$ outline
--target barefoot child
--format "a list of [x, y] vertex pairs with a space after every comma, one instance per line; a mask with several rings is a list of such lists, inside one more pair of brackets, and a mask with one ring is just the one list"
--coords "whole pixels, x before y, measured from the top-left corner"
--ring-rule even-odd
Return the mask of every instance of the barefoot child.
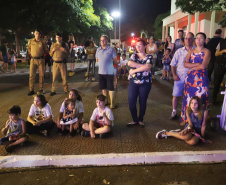
[[73, 137], [74, 136], [73, 129], [73, 125], [78, 119], [77, 120], [76, 115], [75, 100], [73, 99], [67, 99], [65, 103], [65, 107], [66, 107], [63, 114], [63, 117], [60, 122], [62, 130], [62, 131], [64, 134], [62, 135], [65, 135], [65, 127], [68, 127], [69, 126], [70, 133], [70, 137]]
[[99, 134], [101, 138], [103, 138], [107, 135], [106, 134], [112, 131], [113, 121], [113, 115], [112, 110], [105, 106], [105, 98], [107, 98], [103, 95], [98, 95], [96, 99], [96, 102], [97, 108], [95, 108], [91, 117], [89, 123], [84, 123], [83, 125], [83, 129], [86, 131], [82, 131], [81, 135], [84, 137], [88, 137], [95, 138], [97, 133], [98, 134]]
[[170, 70], [170, 64], [171, 60], [170, 55], [171, 50], [167, 48], [165, 51], [164, 56], [162, 60], [163, 66], [163, 71], [161, 79], [166, 80], [164, 79], [169, 80]]
[[173, 130], [168, 132], [165, 130], [159, 131], [156, 135], [156, 137], [157, 139], [166, 138], [169, 136], [170, 136], [183, 140], [188, 144], [190, 145], [194, 145], [200, 140], [202, 140], [204, 142], [212, 142], [204, 139], [204, 136], [206, 127], [206, 123], [208, 115], [208, 111], [204, 110], [202, 106], [202, 102], [200, 98], [196, 96], [195, 96], [193, 97], [192, 97], [189, 103], [189, 106], [186, 112], [188, 121], [185, 126], [183, 130], [179, 132], [179, 128], [178, 130]]
[[21, 113], [21, 109], [19, 106], [15, 105], [14, 106], [10, 108], [8, 112], [9, 116], [9, 120], [6, 121], [6, 125], [5, 126], [2, 130], [2, 134], [7, 136], [0, 139], [0, 143], [1, 145], [6, 143], [10, 143], [8, 145], [6, 144], [5, 148], [7, 152], [11, 153], [14, 146], [17, 145], [18, 145], [28, 140], [28, 136], [26, 136], [25, 131], [25, 124], [23, 119], [21, 118], [20, 117]]

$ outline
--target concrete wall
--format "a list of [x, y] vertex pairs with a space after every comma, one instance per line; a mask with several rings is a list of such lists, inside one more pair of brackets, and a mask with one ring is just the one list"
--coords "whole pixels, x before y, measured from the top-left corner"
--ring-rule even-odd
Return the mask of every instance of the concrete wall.
[[171, 0], [171, 15], [180, 9], [181, 8], [176, 8], [175, 2], [177, 1], [175, 0]]

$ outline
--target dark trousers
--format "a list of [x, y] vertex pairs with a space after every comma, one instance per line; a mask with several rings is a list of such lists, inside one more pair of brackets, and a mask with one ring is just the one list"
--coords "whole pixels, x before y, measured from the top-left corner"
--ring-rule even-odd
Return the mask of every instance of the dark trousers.
[[88, 64], [87, 69], [88, 79], [89, 77], [89, 73], [91, 70], [91, 64], [92, 66], [92, 77], [95, 77], [95, 65], [96, 59], [88, 59]]
[[[131, 114], [134, 123], [139, 121], [143, 122], [143, 118], [145, 114], [146, 110], [146, 105], [148, 96], [151, 89], [151, 83], [139, 84], [135, 84], [131, 79], [129, 83], [128, 96], [129, 106]], [[137, 111], [137, 107], [136, 107], [138, 95], [139, 97], [139, 117], [138, 119]]]
[[44, 130], [48, 130], [48, 131], [52, 129], [54, 127], [55, 123], [53, 121], [41, 124], [40, 126], [33, 126], [33, 124], [27, 121], [26, 122], [26, 132], [30, 134], [38, 134], [42, 131]]
[[214, 82], [213, 97], [213, 101], [216, 101], [218, 93], [220, 88], [220, 84], [222, 83], [224, 76], [226, 73], [226, 56], [224, 59], [224, 56], [218, 56], [216, 60], [216, 62], [214, 68]]
[[215, 56], [211, 56], [211, 59], [208, 65], [208, 78], [210, 83], [211, 81], [211, 76], [214, 70], [214, 66], [215, 60], [216, 59]]

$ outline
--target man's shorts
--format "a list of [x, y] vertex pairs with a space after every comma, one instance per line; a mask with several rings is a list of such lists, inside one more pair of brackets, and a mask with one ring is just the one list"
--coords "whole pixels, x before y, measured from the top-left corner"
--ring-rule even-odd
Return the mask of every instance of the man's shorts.
[[118, 74], [118, 67], [114, 67], [114, 76], [117, 76]]
[[170, 65], [163, 65], [163, 70], [168, 71], [170, 71]]
[[4, 64], [5, 63], [9, 63], [9, 60], [7, 55], [3, 55]]
[[110, 91], [114, 91], [114, 75], [105, 75], [99, 74], [99, 88], [102, 90], [106, 89]]
[[48, 55], [50, 54], [46, 55], [45, 60], [45, 66], [48, 64], [49, 67], [52, 66], [52, 58]]
[[183, 93], [185, 82], [184, 80], [180, 80], [178, 81], [174, 81], [174, 84], [173, 91], [172, 95], [178, 97], [183, 95]]

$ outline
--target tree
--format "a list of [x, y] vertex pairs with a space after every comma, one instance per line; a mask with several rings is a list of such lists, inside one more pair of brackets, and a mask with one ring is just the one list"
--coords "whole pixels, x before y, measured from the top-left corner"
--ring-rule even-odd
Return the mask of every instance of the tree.
[[162, 24], [163, 26], [162, 20], [168, 16], [170, 15], [170, 11], [167, 12], [159, 15], [158, 15], [154, 23], [154, 31], [155, 29], [154, 34], [154, 39], [156, 40], [160, 38], [162, 38]]
[[[91, 26], [95, 26], [100, 27], [100, 16], [96, 15], [93, 8], [93, 1], [91, 0], [35, 0], [36, 1], [26, 0], [21, 1], [15, 0], [9, 0], [5, 1], [0, 1], [0, 28], [3, 30], [11, 30], [15, 33], [16, 37], [17, 46], [19, 46], [19, 41], [20, 33], [29, 33], [36, 28], [41, 29], [44, 34], [49, 34], [59, 32], [69, 33], [80, 34], [85, 30], [89, 29]], [[20, 51], [19, 47], [17, 47], [17, 51]]]
[[[176, 0], [176, 6], [181, 8], [182, 12], [187, 12], [191, 14], [194, 14], [196, 12], [205, 12], [215, 10], [224, 11], [226, 8], [226, 1], [224, 0], [202, 0], [204, 1], [198, 0], [186, 0], [188, 1], [182, 0]], [[225, 14], [222, 19], [221, 23], [219, 23], [223, 26], [221, 27], [225, 27], [226, 18], [226, 14]]]

